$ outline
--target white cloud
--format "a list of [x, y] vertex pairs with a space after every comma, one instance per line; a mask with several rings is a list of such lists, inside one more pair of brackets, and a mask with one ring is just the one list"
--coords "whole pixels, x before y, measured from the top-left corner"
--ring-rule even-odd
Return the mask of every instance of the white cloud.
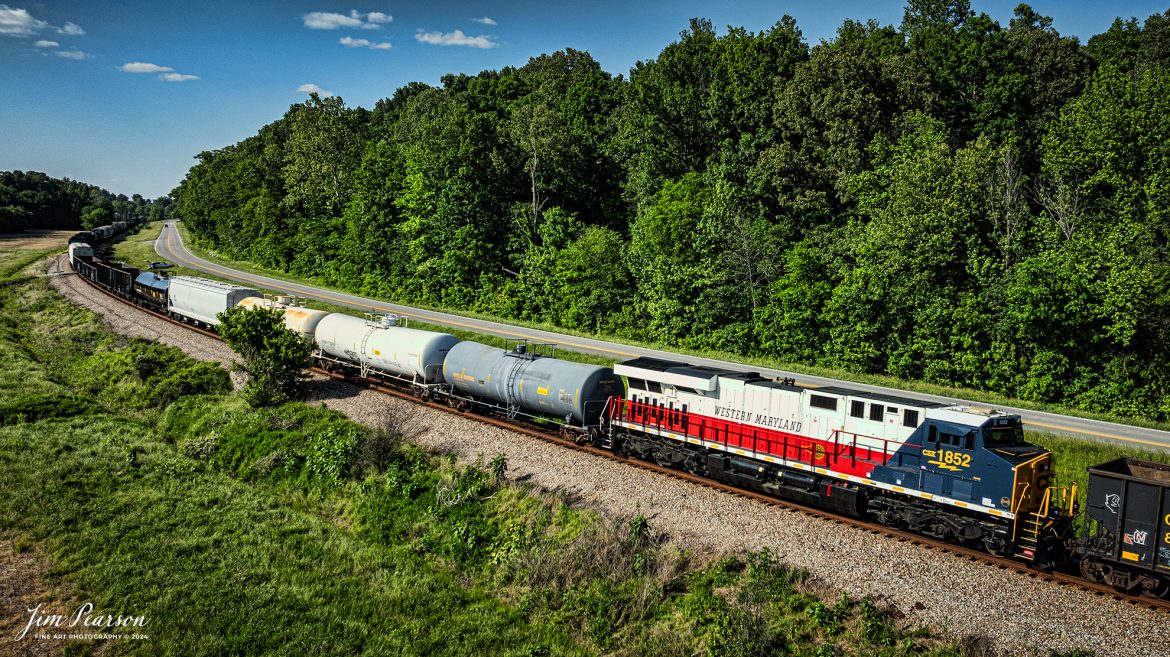
[[200, 79], [198, 76], [194, 75], [169, 72], [170, 73], [165, 73], [159, 76], [159, 79], [168, 82], [181, 82]]
[[43, 48], [54, 48], [59, 47], [60, 44], [58, 42], [49, 40], [39, 40], [34, 43], [34, 47]]
[[303, 15], [304, 26], [310, 29], [330, 30], [342, 27], [359, 27], [363, 23], [360, 19], [336, 13], [328, 12], [313, 12]]
[[171, 67], [162, 66], [151, 63], [141, 62], [130, 62], [120, 66], [119, 71], [131, 73], [162, 73], [174, 71]]
[[301, 84], [297, 89], [298, 92], [311, 94], [314, 93], [323, 98], [329, 98], [334, 96], [333, 92], [325, 90], [313, 83]]
[[89, 54], [78, 50], [58, 50], [53, 53], [60, 57], [77, 60], [82, 60], [87, 59], [91, 56]]
[[34, 18], [24, 9], [12, 8], [4, 4], [0, 4], [0, 35], [26, 37], [37, 33], [49, 25], [47, 22]]
[[69, 35], [85, 35], [86, 33], [81, 27], [71, 22], [66, 22], [64, 26], [58, 29], [58, 33]]
[[449, 33], [431, 32], [424, 32], [420, 30], [415, 36], [417, 41], [434, 45], [449, 46], [464, 46], [485, 49], [493, 48], [500, 45], [486, 36], [469, 37], [459, 29]]
[[310, 12], [302, 16], [305, 27], [310, 29], [329, 30], [344, 28], [379, 29], [381, 25], [392, 21], [393, 17], [388, 14], [376, 11], [365, 13], [352, 9], [348, 15], [332, 12]]
[[381, 50], [388, 50], [393, 46], [388, 42], [382, 42], [378, 43], [372, 42], [366, 39], [357, 39], [348, 36], [340, 38], [339, 43], [346, 46], [355, 48], [362, 47]]
[[469, 19], [473, 22], [482, 24], [488, 26], [496, 26], [497, 22], [489, 17], [485, 16], [481, 18], [475, 18]]

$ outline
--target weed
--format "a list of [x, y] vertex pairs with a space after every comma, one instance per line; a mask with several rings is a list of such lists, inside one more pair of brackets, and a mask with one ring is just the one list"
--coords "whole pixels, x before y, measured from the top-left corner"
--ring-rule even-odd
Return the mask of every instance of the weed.
[[506, 455], [502, 453], [498, 453], [490, 460], [489, 468], [493, 479], [497, 484], [501, 483], [505, 480], [508, 467], [508, 460]]

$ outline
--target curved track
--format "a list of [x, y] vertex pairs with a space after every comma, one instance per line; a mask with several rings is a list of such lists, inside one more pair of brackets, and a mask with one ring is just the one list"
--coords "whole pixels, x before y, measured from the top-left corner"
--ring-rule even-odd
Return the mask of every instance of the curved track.
[[[867, 521], [837, 514], [813, 507], [738, 488], [679, 470], [636, 459], [632, 459], [588, 445], [580, 445], [537, 425], [457, 410], [447, 404], [419, 399], [413, 392], [380, 380], [342, 374], [315, 367], [314, 372], [443, 411], [471, 418], [483, 423], [517, 432], [570, 449], [587, 453], [597, 457], [616, 461], [645, 470], [769, 505], [787, 508], [931, 550], [953, 554], [1003, 570], [1008, 570], [1067, 586], [1073, 586], [1092, 593], [1170, 614], [1170, 601], [1122, 594], [1107, 586], [1089, 582], [1069, 574], [1035, 570], [1022, 563], [961, 546], [932, 539]], [[211, 331], [193, 326], [113, 294], [85, 278], [81, 278], [96, 290], [114, 299], [153, 314], [183, 328], [218, 339], [218, 335]]]
[[[440, 325], [456, 327], [507, 338], [525, 338], [540, 342], [552, 342], [565, 349], [608, 356], [618, 360], [647, 356], [741, 371], [757, 371], [768, 377], [790, 377], [806, 387], [840, 386], [872, 393], [898, 396], [941, 403], [967, 403], [962, 400], [828, 378], [756, 367], [734, 362], [699, 357], [522, 327], [400, 305], [235, 270], [200, 258], [187, 250], [173, 221], [167, 221], [155, 245], [155, 250], [163, 258], [186, 267], [250, 285], [369, 312], [389, 312]], [[1088, 440], [1134, 445], [1146, 448], [1170, 450], [1170, 432], [1019, 408], [999, 406], [1000, 410], [1021, 415], [1030, 430], [1073, 435]]]

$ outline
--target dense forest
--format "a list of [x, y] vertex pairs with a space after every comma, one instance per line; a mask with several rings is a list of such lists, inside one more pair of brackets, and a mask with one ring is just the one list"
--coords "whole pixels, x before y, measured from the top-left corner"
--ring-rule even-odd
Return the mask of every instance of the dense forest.
[[167, 197], [154, 201], [145, 199], [136, 193], [133, 197], [115, 195], [97, 186], [68, 179], [57, 179], [40, 172], [0, 171], [0, 234], [33, 228], [46, 228], [64, 229], [91, 228], [139, 216], [162, 218], [171, 201]]
[[1020, 4], [1006, 27], [961, 0], [909, 0], [900, 27], [845, 21], [834, 38], [811, 47], [789, 16], [759, 34], [695, 19], [655, 60], [638, 63], [626, 76], [608, 74], [588, 53], [570, 49], [534, 58], [522, 67], [443, 77], [438, 87], [412, 82], [368, 109], [346, 107], [341, 98], [312, 97], [238, 144], [203, 154], [174, 193], [176, 213], [201, 243], [229, 255], [393, 300], [465, 309], [696, 349], [713, 349], [969, 387], [1118, 414], [1170, 418], [1170, 253], [1170, 11], [1141, 21], [1120, 19], [1084, 44], [1053, 29], [1051, 20]]

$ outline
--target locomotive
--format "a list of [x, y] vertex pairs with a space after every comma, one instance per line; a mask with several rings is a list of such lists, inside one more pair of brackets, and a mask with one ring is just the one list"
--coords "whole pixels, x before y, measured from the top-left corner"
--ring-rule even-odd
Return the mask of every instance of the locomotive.
[[1021, 416], [969, 405], [948, 405], [842, 387], [800, 387], [792, 379], [774, 380], [750, 373], [644, 357], [604, 367], [557, 360], [521, 341], [508, 350], [459, 339], [449, 334], [408, 328], [392, 315], [353, 316], [306, 308], [291, 297], [266, 298], [254, 289], [194, 277], [157, 275], [100, 260], [80, 241], [70, 245], [70, 260], [77, 272], [116, 294], [187, 322], [215, 327], [217, 314], [234, 306], [274, 308], [281, 311], [286, 326], [313, 342], [316, 362], [408, 387], [421, 397], [444, 400], [453, 406], [556, 426], [564, 436], [627, 456], [651, 461], [782, 498], [810, 504], [1024, 561], [1040, 569], [1079, 567], [1083, 577], [1128, 592], [1164, 597], [1170, 589], [1170, 467], [1127, 458], [1091, 468], [1082, 536], [1075, 536], [1077, 488], [1054, 485], [1051, 452], [1025, 441]]

